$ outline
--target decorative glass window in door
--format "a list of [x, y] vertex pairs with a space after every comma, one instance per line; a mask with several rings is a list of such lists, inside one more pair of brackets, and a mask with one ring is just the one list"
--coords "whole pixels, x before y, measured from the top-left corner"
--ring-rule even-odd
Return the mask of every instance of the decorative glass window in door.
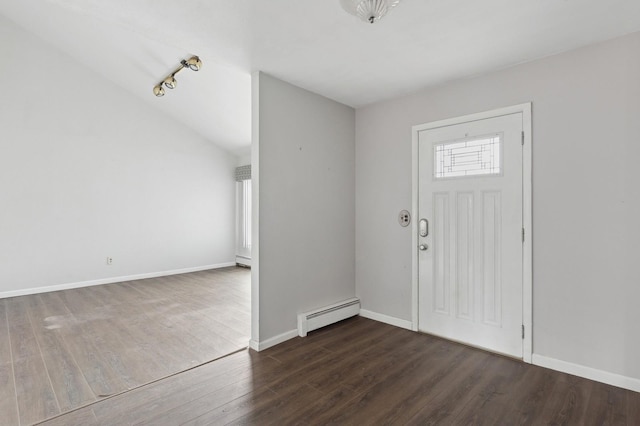
[[461, 140], [452, 141], [436, 144], [434, 147], [434, 173], [436, 179], [441, 179], [482, 175], [502, 175], [502, 163], [501, 159], [502, 149], [502, 134], [495, 134], [493, 135], [477, 137]]

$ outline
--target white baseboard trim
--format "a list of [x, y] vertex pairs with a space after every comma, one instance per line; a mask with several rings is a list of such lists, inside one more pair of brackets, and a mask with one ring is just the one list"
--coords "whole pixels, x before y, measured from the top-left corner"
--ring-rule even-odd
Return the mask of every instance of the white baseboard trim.
[[250, 346], [253, 350], [257, 351], [261, 351], [277, 345], [293, 338], [298, 337], [298, 330], [294, 329], [260, 342], [253, 340], [250, 341]]
[[146, 273], [127, 276], [112, 277], [108, 278], [79, 282], [56, 285], [9, 291], [4, 292], [0, 292], [0, 299], [27, 295], [86, 287], [107, 284], [129, 281], [167, 276], [227, 267], [236, 266], [236, 262], [228, 262], [224, 263], [216, 264], [166, 271]]
[[251, 258], [250, 258], [243, 256], [236, 256], [236, 263], [241, 265], [245, 265], [246, 266], [251, 267]]
[[413, 325], [411, 321], [405, 320], [400, 319], [382, 314], [367, 310], [361, 308], [360, 312], [360, 316], [377, 321], [381, 322], [404, 329], [413, 330]]
[[532, 364], [581, 377], [637, 392], [640, 392], [640, 379], [624, 376], [618, 374], [596, 369], [589, 367], [548, 357], [540, 355], [534, 353], [532, 357]]

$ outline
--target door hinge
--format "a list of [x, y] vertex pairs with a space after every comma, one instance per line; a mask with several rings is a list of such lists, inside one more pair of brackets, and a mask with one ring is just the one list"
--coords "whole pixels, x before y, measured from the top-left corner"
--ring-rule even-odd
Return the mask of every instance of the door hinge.
[[522, 231], [522, 241], [524, 244], [525, 238], [525, 229], [523, 226]]
[[525, 139], [525, 133], [523, 130], [521, 133], [521, 145], [524, 145]]
[[526, 338], [525, 337], [525, 327], [526, 326], [522, 325], [522, 339]]

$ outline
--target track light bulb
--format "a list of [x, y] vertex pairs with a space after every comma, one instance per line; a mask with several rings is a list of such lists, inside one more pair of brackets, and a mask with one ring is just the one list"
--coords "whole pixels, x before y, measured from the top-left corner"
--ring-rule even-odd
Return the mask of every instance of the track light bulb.
[[164, 81], [165, 88], [166, 87], [170, 89], [175, 89], [177, 85], [177, 81], [174, 77], [173, 75], [169, 75]]
[[197, 56], [193, 56], [193, 57], [186, 61], [187, 66], [193, 71], [197, 71], [201, 68], [202, 64], [201, 60]]
[[155, 96], [160, 97], [164, 96], [165, 92], [162, 86], [159, 84], [160, 85], [156, 85], [153, 89]]

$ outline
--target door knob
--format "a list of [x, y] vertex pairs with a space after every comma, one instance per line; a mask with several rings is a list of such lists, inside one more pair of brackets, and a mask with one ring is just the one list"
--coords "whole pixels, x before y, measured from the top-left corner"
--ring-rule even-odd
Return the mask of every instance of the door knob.
[[424, 251], [428, 249], [428, 245], [426, 244], [420, 244], [419, 246], [419, 250]]

